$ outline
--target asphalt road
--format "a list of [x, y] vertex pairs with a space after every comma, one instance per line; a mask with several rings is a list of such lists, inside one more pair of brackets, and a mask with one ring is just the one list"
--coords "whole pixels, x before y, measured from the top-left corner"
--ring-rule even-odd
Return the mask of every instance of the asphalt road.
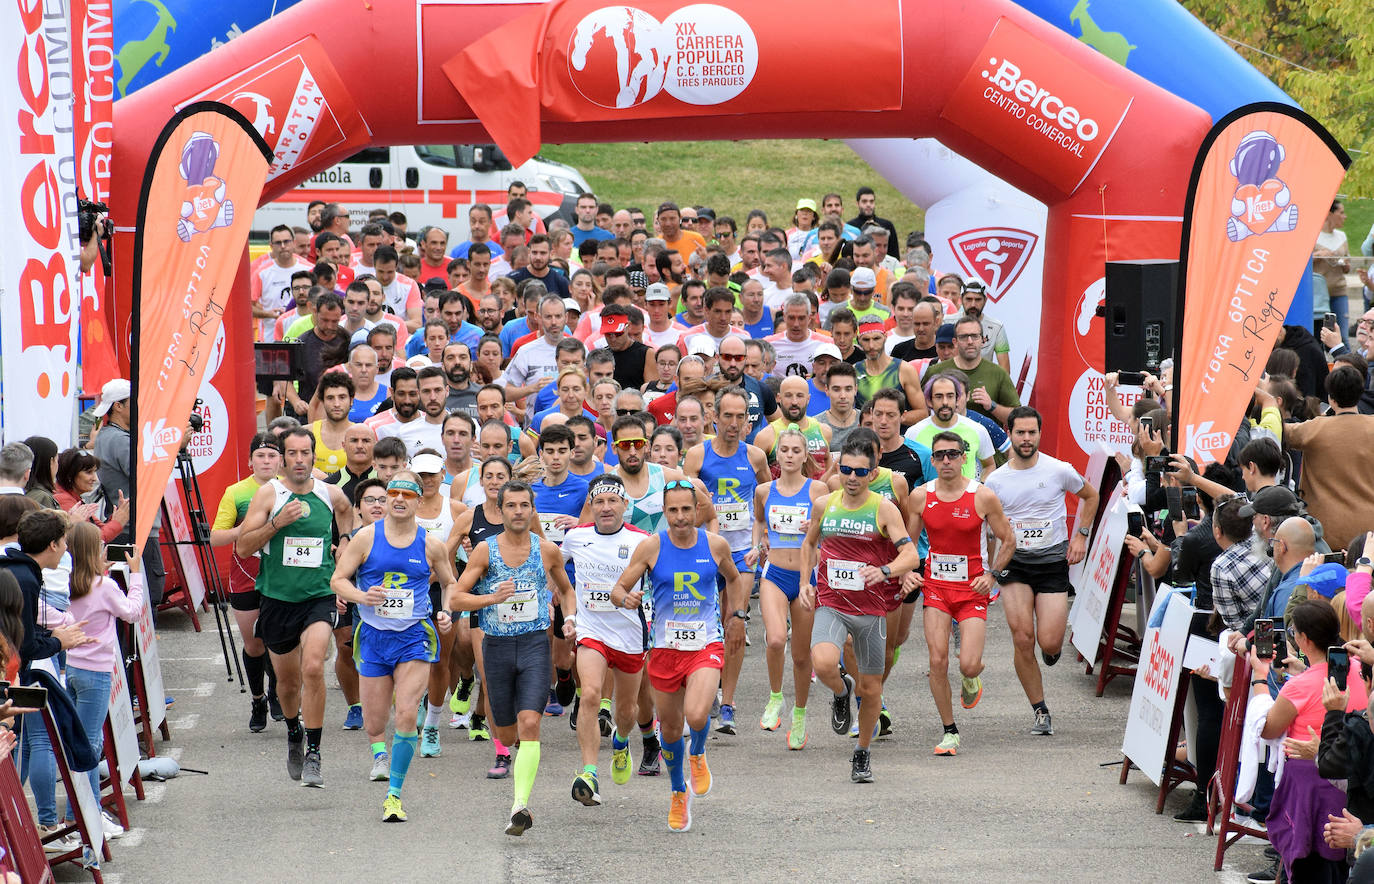
[[[752, 642], [738, 694], [740, 734], [711, 736], [707, 753], [716, 782], [711, 795], [694, 803], [694, 828], [684, 835], [667, 831], [668, 778], [634, 778], [623, 788], [610, 783], [608, 740], [603, 742], [601, 808], [582, 807], [568, 793], [580, 765], [567, 718], [545, 718], [541, 769], [531, 802], [535, 825], [522, 839], [503, 835], [513, 783], [485, 779], [493, 749], [444, 727], [442, 758], [414, 760], [403, 794], [410, 821], [399, 826], [379, 822], [385, 784], [368, 782], [369, 754], [364, 733], [339, 730], [345, 709], [330, 666], [323, 790], [302, 789], [285, 775], [285, 725], [273, 721], [262, 735], [247, 732], [248, 699], [226, 677], [212, 615], [201, 617], [207, 631], [197, 634], [179, 612], [162, 617], [160, 637], [165, 683], [177, 702], [169, 712], [172, 739], [157, 746], [186, 767], [208, 771], [149, 786], [148, 801], [131, 801], [131, 828], [103, 869], [110, 884], [239, 881], [305, 882], [498, 880], [551, 881], [585, 877], [624, 880], [804, 880], [1235, 881], [1262, 864], [1259, 846], [1235, 846], [1221, 875], [1211, 872], [1215, 842], [1197, 827], [1170, 820], [1185, 798], [1172, 796], [1163, 816], [1153, 814], [1155, 787], [1136, 771], [1124, 787], [1117, 780], [1121, 740], [1131, 685], [1119, 678], [1100, 699], [1070, 650], [1045, 679], [1056, 731], [1053, 737], [1030, 737], [1031, 711], [1012, 669], [1010, 637], [999, 605], [991, 612], [983, 699], [974, 711], [955, 710], [964, 741], [956, 759], [931, 755], [941, 732], [927, 686], [924, 643], [917, 629], [886, 689], [896, 733], [873, 743], [873, 785], [850, 784], [850, 741], [828, 729], [828, 693], [821, 685], [809, 708], [810, 742], [802, 752], [787, 751], [784, 731], [762, 732], [757, 723], [767, 692], [760, 617], [748, 625]], [[90, 880], [83, 871], [68, 865], [57, 872], [59, 881]]]

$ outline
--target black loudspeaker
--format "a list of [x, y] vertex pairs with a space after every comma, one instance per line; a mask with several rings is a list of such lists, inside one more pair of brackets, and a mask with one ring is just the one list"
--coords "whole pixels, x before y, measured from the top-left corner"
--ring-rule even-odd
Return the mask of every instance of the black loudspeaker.
[[1105, 281], [1105, 372], [1146, 370], [1157, 374], [1161, 360], [1172, 356], [1175, 348], [1175, 319], [1179, 265], [1177, 261], [1142, 261], [1107, 262]]

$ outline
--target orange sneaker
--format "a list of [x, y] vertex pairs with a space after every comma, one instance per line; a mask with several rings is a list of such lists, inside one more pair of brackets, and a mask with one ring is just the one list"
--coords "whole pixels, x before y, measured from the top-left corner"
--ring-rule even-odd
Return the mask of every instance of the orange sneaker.
[[689, 765], [691, 776], [691, 787], [696, 797], [704, 797], [709, 794], [712, 786], [712, 777], [704, 755], [689, 755]]
[[692, 798], [690, 790], [681, 792], [675, 791], [671, 793], [671, 800], [668, 820], [670, 831], [685, 832], [691, 829], [691, 804]]

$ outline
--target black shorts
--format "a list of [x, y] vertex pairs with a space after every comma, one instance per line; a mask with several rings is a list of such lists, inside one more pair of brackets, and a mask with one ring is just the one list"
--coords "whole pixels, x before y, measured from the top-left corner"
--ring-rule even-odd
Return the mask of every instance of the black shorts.
[[257, 589], [247, 591], [228, 594], [228, 600], [231, 608], [236, 611], [259, 611], [261, 602], [261, 596]]
[[288, 654], [299, 646], [301, 636], [309, 626], [317, 622], [325, 622], [331, 631], [337, 626], [338, 618], [335, 595], [310, 599], [300, 603], [286, 602], [263, 596], [256, 625], [256, 633], [270, 652], [280, 655]]
[[1014, 557], [1008, 567], [1010, 575], [1005, 583], [1022, 583], [1029, 586], [1034, 594], [1049, 593], [1067, 593], [1070, 587], [1069, 576], [1069, 566], [1066, 559], [1047, 562], [1021, 562]]
[[492, 724], [499, 727], [515, 726], [519, 711], [538, 711], [541, 716], [549, 697], [551, 667], [551, 652], [548, 633], [542, 630], [515, 636], [483, 636], [484, 684], [490, 704]]

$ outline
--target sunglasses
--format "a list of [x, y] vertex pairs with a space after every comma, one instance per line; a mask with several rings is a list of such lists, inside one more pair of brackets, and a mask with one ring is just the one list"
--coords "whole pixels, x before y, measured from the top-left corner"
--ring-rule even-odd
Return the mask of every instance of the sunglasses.
[[840, 473], [847, 476], [852, 475], [862, 478], [866, 477], [872, 472], [872, 468], [857, 468], [840, 464], [838, 468]]
[[683, 488], [695, 490], [695, 487], [691, 481], [683, 479], [684, 480], [675, 480], [667, 483], [664, 488], [665, 492], [673, 489]]
[[404, 499], [411, 500], [418, 499], [419, 495], [412, 491], [407, 489], [388, 489], [387, 494], [388, 497], [400, 497]]
[[634, 415], [640, 413], [635, 409], [617, 408], [616, 411], [617, 416], [625, 416]]
[[932, 451], [931, 455], [932, 459], [943, 460], [952, 460], [960, 457], [965, 453], [961, 450], [957, 449], [943, 449], [945, 450]]
[[718, 357], [720, 361], [731, 362], [742, 362], [746, 358], [744, 354], [727, 354], [721, 353]]
[[634, 437], [632, 438], [619, 439], [614, 442], [614, 447], [620, 450], [640, 450], [647, 444], [648, 440], [642, 437]]
[[874, 293], [875, 289], [853, 287], [852, 290], [853, 294], [870, 295]]

